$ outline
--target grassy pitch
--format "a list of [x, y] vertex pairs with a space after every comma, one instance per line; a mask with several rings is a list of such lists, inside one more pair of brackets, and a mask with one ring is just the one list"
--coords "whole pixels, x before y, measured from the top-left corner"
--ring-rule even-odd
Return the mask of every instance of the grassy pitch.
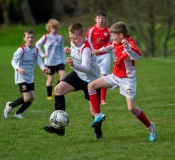
[[[14, 71], [10, 63], [13, 53], [18, 48], [5, 48], [1, 47], [0, 57], [0, 100], [1, 104], [0, 111], [0, 119], [1, 123], [0, 128], [0, 159], [5, 160], [86, 160], [174, 160], [175, 156], [174, 120], [175, 114], [175, 76], [174, 72], [175, 64], [175, 57], [163, 58], [144, 58], [136, 62], [137, 73], [137, 91], [136, 102], [137, 106], [143, 110], [150, 120], [154, 122], [156, 126], [158, 137], [156, 142], [152, 143], [148, 141], [147, 129], [127, 110], [125, 98], [120, 94], [118, 89], [112, 91], [108, 88], [107, 95], [107, 105], [101, 106], [102, 112], [106, 115], [106, 119], [103, 124], [103, 129], [104, 139], [98, 141], [94, 140], [94, 135], [93, 130], [90, 126], [92, 119], [89, 110], [88, 102], [84, 98], [83, 92], [73, 92], [66, 95], [66, 112], [69, 114], [70, 122], [66, 129], [66, 134], [62, 137], [45, 132], [43, 128], [45, 125], [49, 125], [49, 117], [54, 109], [54, 101], [46, 101], [46, 89], [45, 87], [46, 77], [37, 66], [35, 72], [35, 100], [29, 109], [24, 112], [25, 120], [17, 120], [13, 118], [14, 113], [18, 108], [14, 108], [9, 119], [5, 119], [3, 115], [4, 108], [7, 101], [13, 101], [22, 95], [19, 92], [18, 85], [14, 85]], [[53, 84], [55, 85], [58, 77], [55, 73], [55, 79]], [[68, 65], [66, 68], [68, 74], [71, 70]]]

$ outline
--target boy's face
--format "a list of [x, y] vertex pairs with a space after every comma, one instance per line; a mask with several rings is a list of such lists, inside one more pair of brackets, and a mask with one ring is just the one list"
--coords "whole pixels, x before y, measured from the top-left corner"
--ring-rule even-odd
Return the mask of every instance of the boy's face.
[[117, 44], [121, 43], [124, 38], [125, 38], [123, 34], [122, 33], [118, 34], [114, 33], [111, 33], [111, 37], [113, 41]]
[[76, 46], [78, 47], [83, 43], [84, 39], [84, 34], [80, 35], [74, 33], [74, 34], [70, 32], [69, 33], [70, 41]]
[[96, 16], [95, 21], [97, 26], [99, 27], [103, 27], [105, 24], [106, 18], [104, 16], [100, 15], [98, 16]]
[[53, 36], [54, 35], [57, 33], [57, 29], [53, 27], [50, 27], [50, 32]]
[[28, 47], [32, 47], [33, 43], [35, 39], [35, 35], [31, 33], [32, 34], [26, 33], [25, 32], [25, 36], [23, 38], [26, 43], [26, 44]]

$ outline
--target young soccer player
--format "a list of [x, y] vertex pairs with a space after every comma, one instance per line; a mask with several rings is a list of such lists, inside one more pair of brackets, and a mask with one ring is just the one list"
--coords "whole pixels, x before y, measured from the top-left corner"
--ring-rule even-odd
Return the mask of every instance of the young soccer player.
[[[46, 83], [47, 97], [46, 99], [48, 100], [52, 100], [54, 99], [52, 95], [52, 85], [54, 77], [54, 74], [55, 72], [59, 74], [60, 78], [57, 83], [63, 79], [66, 75], [65, 68], [65, 63], [66, 57], [64, 51], [64, 40], [62, 36], [57, 33], [60, 27], [60, 26], [59, 22], [55, 19], [51, 18], [46, 25], [46, 29], [48, 33], [48, 34], [43, 35], [36, 43], [36, 46], [39, 50], [41, 54], [41, 56], [45, 58], [45, 64], [48, 68], [47, 79]], [[44, 47], [45, 53], [43, 53], [42, 48], [43, 45]]]
[[[106, 21], [106, 14], [104, 11], [100, 10], [98, 10], [95, 15], [95, 20], [96, 24], [95, 25], [88, 28], [88, 30], [86, 34], [86, 36], [93, 47], [93, 48], [97, 50], [105, 45], [111, 41], [111, 37], [109, 28], [105, 25]], [[105, 51], [106, 52], [102, 52], [99, 54], [97, 54], [97, 60], [100, 67], [101, 76], [105, 76], [109, 74], [110, 68], [110, 53]], [[101, 104], [104, 105], [106, 104], [106, 96], [107, 88], [101, 88]], [[113, 56], [112, 54], [113, 58], [114, 58], [114, 53]]]
[[[70, 92], [74, 91], [83, 90], [85, 95], [85, 99], [89, 100], [89, 97], [87, 87], [88, 83], [100, 77], [100, 69], [96, 61], [96, 55], [92, 55], [91, 51], [92, 51], [91, 47], [87, 39], [85, 38], [84, 33], [84, 28], [82, 24], [80, 23], [73, 23], [69, 28], [69, 35], [71, 43], [71, 48], [65, 47], [65, 52], [70, 54], [71, 57], [67, 57], [66, 61], [74, 70], [69, 74], [58, 84], [57, 85], [54, 90], [55, 98], [55, 110], [61, 110], [65, 111], [66, 108], [65, 99], [64, 95]], [[56, 129], [50, 126], [45, 126], [44, 129], [48, 132], [57, 134], [63, 136], [65, 133], [65, 129], [59, 130]], [[101, 129], [101, 126], [100, 126], [95, 129], [95, 138], [98, 139], [104, 138], [103, 137]], [[94, 117], [94, 115], [92, 112], [92, 116]]]
[[34, 71], [36, 64], [37, 63], [44, 73], [47, 73], [47, 69], [44, 64], [41, 57], [40, 56], [37, 48], [33, 46], [33, 43], [35, 39], [35, 31], [29, 28], [24, 30], [24, 36], [23, 38], [25, 42], [25, 44], [18, 48], [16, 52], [14, 54], [13, 58], [11, 62], [13, 67], [15, 70], [15, 83], [19, 85], [19, 89], [20, 91], [23, 95], [23, 97], [21, 97], [12, 102], [7, 102], [5, 107], [4, 114], [5, 118], [9, 118], [9, 116], [13, 108], [19, 105], [21, 105], [21, 107], [15, 112], [14, 117], [15, 118], [19, 119], [23, 119], [23, 117], [22, 113], [30, 106], [34, 99]]
[[112, 40], [114, 41], [110, 43], [110, 44], [103, 47], [98, 50], [93, 50], [93, 53], [98, 54], [102, 52], [106, 52], [111, 49], [115, 49], [115, 55], [117, 59], [113, 69], [113, 73], [107, 76], [103, 77], [100, 78], [88, 84], [88, 89], [91, 103], [95, 113], [95, 118], [93, 124], [92, 122], [92, 127], [95, 127], [104, 120], [104, 114], [100, 113], [100, 106], [98, 102], [99, 101], [98, 96], [96, 92], [96, 89], [103, 88], [120, 88], [120, 94], [124, 95], [126, 97], [127, 107], [128, 105], [128, 110], [134, 115], [145, 125], [149, 132], [149, 140], [152, 142], [156, 140], [157, 134], [156, 136], [156, 131], [154, 123], [149, 121], [148, 119], [141, 109], [137, 108], [135, 104], [136, 88], [135, 65], [134, 60], [140, 59], [142, 55], [136, 46], [136, 45], [133, 39], [128, 34], [128, 28], [125, 23], [121, 22], [118, 22], [116, 23], [110, 27], [110, 31], [112, 35]]

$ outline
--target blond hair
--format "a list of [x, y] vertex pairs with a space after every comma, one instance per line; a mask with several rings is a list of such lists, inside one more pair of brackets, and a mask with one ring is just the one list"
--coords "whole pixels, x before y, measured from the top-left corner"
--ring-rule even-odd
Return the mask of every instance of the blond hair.
[[49, 20], [45, 27], [48, 32], [50, 32], [50, 28], [52, 27], [58, 30], [59, 30], [60, 26], [59, 20], [58, 22], [57, 20], [52, 18], [52, 19]]

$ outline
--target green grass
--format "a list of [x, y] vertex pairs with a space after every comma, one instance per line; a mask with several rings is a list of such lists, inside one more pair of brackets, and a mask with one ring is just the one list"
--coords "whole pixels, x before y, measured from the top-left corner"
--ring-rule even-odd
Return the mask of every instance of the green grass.
[[[105, 139], [97, 141], [94, 138], [93, 130], [90, 126], [92, 119], [89, 110], [88, 102], [84, 98], [83, 92], [73, 92], [66, 95], [66, 110], [70, 118], [70, 122], [66, 129], [66, 134], [62, 137], [45, 132], [42, 126], [49, 125], [49, 117], [54, 109], [54, 101], [46, 101], [46, 91], [45, 87], [46, 77], [37, 66], [35, 72], [35, 93], [36, 99], [30, 108], [24, 112], [25, 120], [17, 120], [13, 118], [13, 114], [20, 107], [14, 108], [9, 119], [5, 119], [3, 115], [4, 106], [7, 101], [12, 101], [21, 96], [19, 92], [18, 85], [14, 85], [14, 71], [10, 63], [13, 53], [18, 48], [12, 47], [0, 47], [0, 69], [1, 67], [0, 76], [1, 81], [0, 86], [0, 99], [1, 103], [0, 112], [0, 119], [1, 123], [0, 128], [0, 159], [5, 160], [56, 160], [54, 159], [63, 160], [174, 160], [175, 156], [175, 140], [174, 135], [175, 131], [174, 126], [175, 108], [174, 95], [175, 87], [174, 83], [175, 77], [174, 71], [175, 57], [170, 57], [166, 59], [160, 58], [149, 58], [136, 61], [137, 73], [137, 93], [136, 102], [138, 107], [142, 109], [151, 121], [155, 122], [158, 134], [158, 138], [156, 142], [152, 143], [148, 141], [147, 129], [127, 110], [125, 98], [120, 94], [118, 89], [112, 91], [109, 89], [107, 93], [107, 105], [101, 106], [102, 110], [106, 115], [106, 119], [103, 124], [103, 132]], [[66, 69], [67, 73], [71, 72], [68, 66]], [[57, 75], [55, 75], [54, 85], [56, 83]]]

